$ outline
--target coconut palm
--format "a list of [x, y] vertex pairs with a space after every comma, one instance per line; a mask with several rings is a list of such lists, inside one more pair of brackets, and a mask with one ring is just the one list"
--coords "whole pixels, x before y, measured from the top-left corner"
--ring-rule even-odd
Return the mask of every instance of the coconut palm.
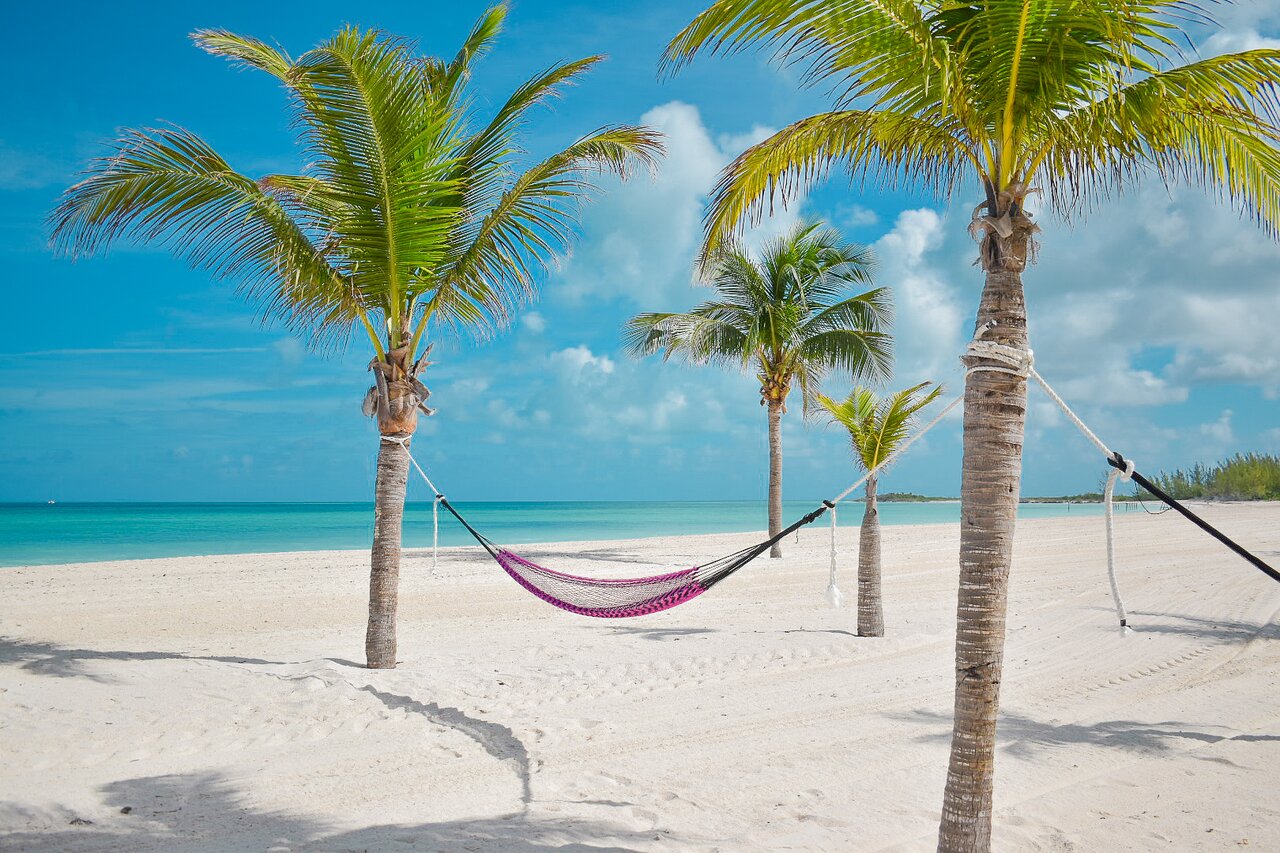
[[343, 343], [354, 329], [369, 340], [375, 384], [365, 399], [365, 414], [376, 416], [380, 433], [366, 654], [370, 668], [393, 668], [396, 661], [395, 619], [409, 443], [429, 393], [421, 381], [432, 336], [452, 330], [485, 334], [506, 323], [516, 305], [532, 295], [538, 268], [568, 243], [575, 204], [591, 191], [591, 172], [625, 173], [632, 162], [652, 163], [661, 146], [656, 132], [626, 125], [601, 128], [521, 172], [519, 140], [530, 110], [554, 97], [601, 58], [593, 57], [550, 67], [521, 84], [487, 120], [478, 113], [468, 84], [474, 60], [493, 46], [507, 9], [497, 5], [482, 16], [454, 58], [417, 56], [413, 43], [381, 33], [348, 28], [295, 59], [259, 40], [217, 30], [198, 31], [192, 38], [204, 50], [277, 77], [289, 95], [308, 169], [302, 175], [269, 175], [255, 179], [238, 172], [204, 140], [181, 127], [126, 131], [110, 156], [94, 161], [51, 215], [54, 246], [76, 257], [100, 251], [121, 238], [160, 244], [216, 278], [235, 280], [265, 311], [318, 344]]
[[[873, 471], [906, 439], [917, 412], [935, 400], [943, 391], [939, 386], [924, 394], [931, 382], [924, 382], [883, 398], [878, 397], [871, 389], [856, 387], [844, 401], [838, 402], [825, 395], [818, 395], [817, 404], [830, 415], [832, 422], [843, 426], [849, 433], [855, 460], [863, 470]], [[877, 503], [878, 473], [873, 473], [866, 479], [864, 511], [859, 538], [857, 631], [859, 636], [878, 637], [885, 635], [881, 586], [881, 542]]]
[[[669, 68], [681, 66], [703, 51], [732, 53], [753, 46], [773, 51], [778, 62], [806, 66], [805, 80], [834, 92], [834, 110], [802, 119], [742, 153], [721, 175], [707, 219], [708, 250], [838, 166], [886, 185], [924, 185], [946, 199], [975, 177], [985, 198], [972, 220], [986, 279], [976, 325], [989, 341], [1021, 351], [1028, 347], [1022, 278], [1037, 229], [1025, 207], [1028, 196], [1043, 187], [1051, 210], [1066, 218], [1145, 178], [1203, 185], [1229, 198], [1275, 233], [1280, 217], [1280, 50], [1262, 49], [1188, 61], [1177, 46], [1190, 40], [1183, 27], [1212, 25], [1206, 5], [1184, 0], [829, 0], [721, 0], [702, 13], [671, 41], [664, 58]], [[990, 842], [994, 746], [1014, 520], [1018, 500], [1027, 382], [1017, 375], [981, 370], [966, 377], [960, 565], [954, 731], [939, 838], [940, 850], [987, 850]], [[997, 365], [988, 359], [970, 359], [970, 365]]]
[[[716, 257], [704, 263], [704, 275], [720, 297], [684, 313], [645, 313], [632, 318], [624, 329], [630, 351], [639, 357], [661, 352], [665, 360], [677, 355], [693, 363], [717, 362], [754, 371], [760, 382], [760, 403], [767, 409], [769, 445], [768, 525], [771, 538], [782, 530], [782, 466], [781, 421], [792, 386], [799, 385], [806, 408], [813, 400], [819, 381], [831, 370], [840, 369], [855, 379], [887, 376], [891, 361], [891, 338], [886, 330], [891, 309], [886, 288], [874, 288], [850, 297], [848, 287], [871, 285], [873, 264], [868, 248], [845, 242], [834, 229], [815, 223], [800, 225], [765, 244], [758, 261], [739, 246], [722, 246]], [[770, 557], [781, 557], [781, 543], [772, 545]]]

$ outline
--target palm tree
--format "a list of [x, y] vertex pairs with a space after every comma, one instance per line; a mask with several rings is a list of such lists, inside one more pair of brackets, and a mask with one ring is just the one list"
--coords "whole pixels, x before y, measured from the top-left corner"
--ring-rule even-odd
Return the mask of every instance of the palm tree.
[[[746, 151], [727, 167], [712, 198], [706, 241], [711, 250], [780, 199], [783, 203], [836, 166], [886, 185], [921, 184], [949, 199], [963, 183], [976, 177], [985, 198], [972, 223], [986, 280], [977, 313], [977, 328], [992, 342], [1023, 352], [1028, 346], [1022, 278], [1038, 230], [1024, 206], [1029, 195], [1043, 187], [1051, 210], [1068, 217], [1145, 178], [1192, 183], [1218, 191], [1275, 232], [1280, 220], [1280, 50], [1263, 49], [1187, 61], [1177, 46], [1190, 40], [1183, 27], [1212, 24], [1205, 4], [1176, 0], [881, 0], [872, 4], [858, 0], [719, 0], [674, 38], [664, 56], [669, 67], [681, 66], [702, 51], [735, 52], [753, 45], [772, 50], [779, 62], [807, 66], [806, 82], [827, 86], [837, 99], [833, 110], [800, 120]], [[966, 377], [955, 707], [953, 738], [939, 837], [939, 850], [986, 850], [990, 843], [995, 728], [1005, 632], [1005, 614], [1024, 432], [1026, 381], [1020, 376], [981, 370]], [[969, 366], [998, 366], [991, 359], [973, 358]]]
[[396, 662], [395, 621], [409, 442], [429, 393], [421, 381], [432, 334], [450, 330], [484, 334], [506, 323], [516, 305], [532, 295], [538, 268], [566, 245], [572, 233], [574, 205], [591, 192], [590, 173], [604, 171], [624, 175], [633, 161], [652, 165], [662, 146], [656, 133], [643, 127], [602, 127], [520, 173], [519, 139], [530, 110], [554, 97], [602, 57], [593, 57], [550, 67], [519, 86], [486, 121], [476, 114], [468, 84], [474, 60], [492, 46], [507, 13], [501, 4], [484, 13], [454, 58], [418, 57], [410, 41], [349, 27], [296, 59], [256, 39], [205, 29], [192, 35], [200, 48], [277, 77], [289, 95], [308, 168], [304, 174], [250, 178], [237, 171], [201, 138], [182, 128], [126, 131], [111, 155], [93, 162], [51, 215], [53, 244], [72, 256], [90, 255], [123, 238], [164, 245], [195, 267], [239, 283], [244, 293], [316, 345], [343, 343], [356, 328], [369, 338], [375, 384], [365, 399], [365, 415], [376, 415], [380, 433], [366, 654], [370, 668], [393, 668]]
[[[869, 249], [843, 241], [835, 230], [817, 223], [800, 225], [766, 244], [757, 263], [745, 249], [727, 245], [703, 263], [704, 276], [719, 294], [719, 300], [705, 302], [686, 313], [645, 313], [632, 318], [624, 329], [630, 351], [639, 357], [661, 352], [665, 361], [676, 354], [694, 363], [717, 362], [755, 371], [760, 383], [761, 405], [767, 408], [769, 444], [769, 533], [772, 538], [782, 530], [782, 467], [781, 420], [793, 384], [799, 385], [806, 408], [812, 401], [819, 382], [831, 369], [842, 369], [855, 379], [887, 376], [891, 360], [891, 339], [886, 330], [891, 309], [886, 288], [875, 288], [851, 297], [846, 295], [849, 285], [871, 285], [873, 264]], [[770, 557], [782, 557], [780, 543], [772, 545]]]
[[[942, 393], [941, 385], [921, 394], [932, 383], [923, 382], [882, 399], [869, 389], [858, 386], [845, 401], [839, 402], [820, 394], [816, 402], [830, 415], [832, 422], [842, 425], [849, 433], [856, 463], [867, 471], [873, 471], [906, 439], [916, 413], [933, 401]], [[857, 631], [859, 636], [880, 637], [884, 635], [884, 626], [881, 587], [881, 565], [880, 528], [877, 503], [878, 473], [869, 475], [865, 485], [865, 504], [860, 533], [858, 565], [858, 604]]]

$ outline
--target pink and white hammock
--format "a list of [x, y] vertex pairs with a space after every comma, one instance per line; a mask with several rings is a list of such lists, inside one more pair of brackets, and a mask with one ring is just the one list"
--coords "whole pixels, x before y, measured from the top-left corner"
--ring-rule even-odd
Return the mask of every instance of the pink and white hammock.
[[747, 564], [789, 534], [815, 520], [830, 507], [826, 503], [769, 539], [703, 565], [653, 576], [623, 579], [592, 578], [569, 574], [546, 568], [494, 543], [471, 526], [443, 496], [437, 495], [436, 503], [448, 510], [487, 551], [504, 571], [521, 586], [540, 599], [559, 608], [579, 615], [602, 618], [625, 618], [660, 612], [692, 600]]

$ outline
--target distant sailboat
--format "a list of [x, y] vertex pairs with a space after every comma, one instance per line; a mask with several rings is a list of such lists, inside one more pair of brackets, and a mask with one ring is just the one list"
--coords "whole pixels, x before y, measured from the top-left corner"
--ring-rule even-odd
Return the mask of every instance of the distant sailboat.
[[50, 499], [47, 501], [47, 505], [51, 505], [51, 506], [56, 504], [56, 502], [54, 499]]

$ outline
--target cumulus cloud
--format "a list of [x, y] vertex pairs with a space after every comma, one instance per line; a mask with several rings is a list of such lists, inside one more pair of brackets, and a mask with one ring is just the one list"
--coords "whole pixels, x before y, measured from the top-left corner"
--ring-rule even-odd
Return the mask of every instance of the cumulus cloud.
[[[648, 110], [640, 121], [664, 133], [668, 153], [652, 180], [641, 174], [625, 184], [611, 186], [609, 192], [584, 212], [581, 246], [564, 262], [562, 272], [552, 283], [549, 291], [568, 300], [623, 298], [645, 309], [672, 309], [691, 304], [701, 295], [692, 287], [694, 261], [701, 244], [703, 207], [720, 171], [745, 148], [771, 135], [774, 129], [757, 125], [745, 133], [712, 135], [695, 106], [674, 101]], [[745, 235], [747, 246], [754, 247], [796, 224], [800, 201], [786, 211], [775, 211], [775, 215]]]
[[899, 214], [892, 229], [873, 244], [879, 266], [876, 281], [891, 288], [895, 309], [896, 383], [902, 385], [931, 379], [940, 380], [956, 371], [966, 311], [960, 306], [956, 288], [943, 270], [944, 259], [939, 252], [948, 236], [942, 215], [931, 209], [912, 209]]
[[544, 316], [540, 312], [532, 311], [523, 315], [520, 322], [522, 327], [532, 333], [536, 334], [540, 334], [546, 331], [547, 327], [547, 322]]
[[1229, 409], [1223, 411], [1219, 418], [1213, 422], [1200, 425], [1200, 431], [1202, 435], [1222, 445], [1227, 445], [1234, 441], [1235, 437], [1231, 422], [1233, 413]]
[[587, 346], [579, 345], [551, 353], [550, 360], [554, 368], [570, 381], [576, 384], [589, 384], [596, 383], [614, 373], [615, 363], [607, 356], [594, 354]]

